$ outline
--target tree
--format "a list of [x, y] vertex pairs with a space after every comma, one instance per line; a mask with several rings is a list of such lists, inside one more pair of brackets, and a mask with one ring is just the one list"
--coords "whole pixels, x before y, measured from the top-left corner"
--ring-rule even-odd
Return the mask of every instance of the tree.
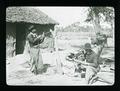
[[100, 22], [102, 20], [105, 22], [109, 23], [111, 26], [112, 30], [115, 30], [113, 29], [114, 23], [114, 9], [111, 7], [90, 7], [88, 8], [88, 12], [87, 19], [84, 21], [88, 22], [92, 22], [94, 26], [95, 31], [96, 33], [101, 31], [101, 27]]
[[110, 7], [107, 7], [105, 10], [105, 12], [103, 14], [105, 17], [104, 21], [108, 23], [109, 25], [110, 23], [111, 28], [113, 32], [112, 31], [113, 35], [113, 41], [114, 39], [114, 19], [115, 17], [114, 12], [114, 8]]

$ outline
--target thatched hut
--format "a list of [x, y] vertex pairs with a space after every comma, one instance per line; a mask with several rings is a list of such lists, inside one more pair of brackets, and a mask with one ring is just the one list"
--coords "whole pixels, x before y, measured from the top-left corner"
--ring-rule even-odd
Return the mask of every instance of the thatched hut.
[[44, 31], [45, 32], [51, 31], [50, 30], [50, 29], [54, 30], [54, 26], [58, 23], [52, 19], [47, 15], [39, 10], [39, 9], [28, 7], [8, 7], [6, 10], [6, 57], [11, 57], [15, 55], [16, 54], [22, 54], [24, 50], [24, 48], [26, 41], [26, 37], [29, 32], [28, 29], [29, 26], [32, 25], [36, 26], [38, 33], [40, 33]]

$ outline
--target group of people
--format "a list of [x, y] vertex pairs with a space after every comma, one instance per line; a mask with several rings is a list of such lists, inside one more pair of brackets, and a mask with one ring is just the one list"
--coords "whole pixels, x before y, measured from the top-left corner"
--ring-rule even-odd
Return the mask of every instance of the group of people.
[[[84, 50], [84, 55], [79, 59], [74, 59], [74, 61], [86, 66], [86, 68], [85, 79], [87, 84], [93, 83], [91, 82], [95, 79], [93, 79], [99, 71], [100, 69], [99, 62], [99, 58], [103, 48], [104, 48], [105, 42], [103, 42], [99, 45], [97, 46], [99, 46], [98, 49], [100, 49], [96, 52], [98, 53], [96, 53], [92, 50], [91, 45], [90, 43], [86, 43], [83, 48]], [[44, 69], [43, 65], [42, 56], [40, 50], [40, 44], [44, 41], [45, 37], [44, 31], [43, 34], [39, 35], [38, 36], [37, 31], [34, 26], [32, 26], [29, 28], [30, 32], [27, 37], [28, 43], [29, 41], [30, 49], [29, 48], [30, 56], [30, 71], [35, 74], [39, 74], [37, 73], [42, 72], [43, 67]]]

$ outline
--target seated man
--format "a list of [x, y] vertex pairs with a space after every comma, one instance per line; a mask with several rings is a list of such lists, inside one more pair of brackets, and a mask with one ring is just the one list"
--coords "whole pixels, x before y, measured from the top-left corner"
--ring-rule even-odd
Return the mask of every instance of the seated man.
[[104, 46], [102, 45], [101, 45], [99, 50], [96, 54], [92, 49], [90, 43], [86, 43], [84, 46], [85, 55], [84, 53], [85, 59], [85, 63], [84, 61], [76, 60], [74, 61], [78, 62], [82, 63], [80, 64], [86, 65], [86, 69], [85, 80], [87, 84], [90, 84], [91, 81], [94, 76], [96, 76], [96, 75], [99, 71], [100, 69], [99, 64], [99, 60], [98, 60]]

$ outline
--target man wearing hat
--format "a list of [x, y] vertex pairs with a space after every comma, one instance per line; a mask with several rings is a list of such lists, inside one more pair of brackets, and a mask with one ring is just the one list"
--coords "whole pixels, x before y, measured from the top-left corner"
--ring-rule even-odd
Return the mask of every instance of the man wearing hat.
[[99, 48], [98, 52], [96, 53], [92, 50], [91, 45], [90, 43], [86, 43], [83, 47], [84, 51], [85, 62], [80, 61], [76, 60], [75, 61], [79, 62], [87, 67], [86, 68], [85, 80], [87, 84], [91, 84], [92, 80], [94, 80], [93, 77], [94, 79], [94, 75], [95, 77], [98, 72], [99, 72], [100, 68], [99, 63], [99, 58], [101, 53], [104, 46], [104, 44], [100, 45]]
[[85, 58], [88, 65], [86, 68], [86, 72], [85, 79], [87, 84], [91, 84], [94, 79], [93, 79], [97, 74], [100, 70], [99, 62], [99, 58], [103, 48], [104, 48], [104, 41], [100, 46], [99, 44], [99, 48], [96, 54], [93, 50], [92, 51], [91, 44], [90, 43], [86, 43], [84, 46], [85, 54]]
[[42, 69], [43, 65], [42, 56], [40, 52], [40, 47], [39, 49], [40, 45], [39, 44], [43, 42], [45, 37], [44, 34], [44, 33], [41, 35], [37, 35], [37, 31], [33, 25], [29, 27], [30, 32], [27, 37], [28, 43], [29, 41], [30, 49], [30, 63], [31, 67], [30, 71], [35, 74], [39, 74], [37, 73]]
[[85, 79], [87, 84], [89, 84], [89, 83], [93, 76], [95, 76], [98, 71], [97, 68], [98, 70], [99, 65], [98, 64], [97, 55], [92, 49], [90, 43], [86, 43], [84, 46], [85, 54], [86, 64], [87, 62], [86, 70]]

